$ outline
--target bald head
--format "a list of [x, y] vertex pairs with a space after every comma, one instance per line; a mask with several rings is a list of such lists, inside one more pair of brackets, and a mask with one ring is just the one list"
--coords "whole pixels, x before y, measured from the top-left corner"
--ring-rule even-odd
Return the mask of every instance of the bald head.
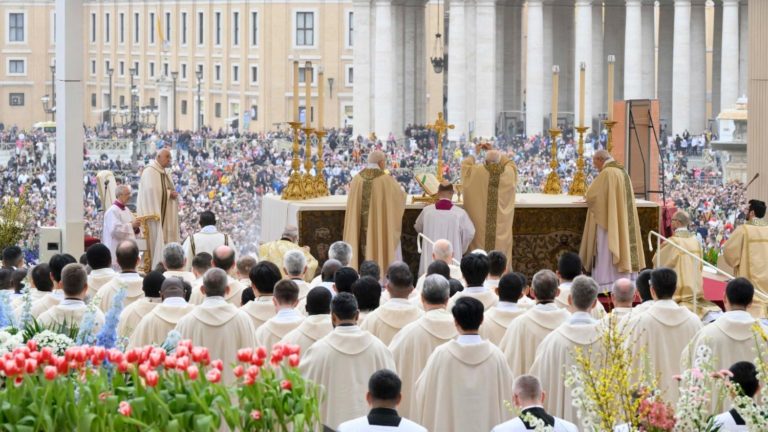
[[449, 264], [450, 264], [453, 257], [453, 250], [452, 245], [449, 240], [443, 239], [439, 239], [434, 243], [433, 250], [433, 260], [439, 260], [444, 261]]
[[298, 229], [296, 226], [292, 225], [287, 225], [284, 230], [282, 234], [282, 239], [290, 241], [295, 243], [298, 239], [299, 233], [298, 234]]
[[172, 156], [170, 150], [164, 148], [157, 152], [156, 160], [164, 169], [170, 166], [172, 162]]
[[685, 228], [689, 226], [691, 222], [691, 218], [687, 212], [680, 210], [673, 215], [672, 220], [673, 222], [677, 222], [677, 228]]
[[593, 164], [598, 170], [602, 170], [602, 168], [606, 161], [610, 160], [612, 157], [608, 151], [603, 149], [596, 151], [593, 155]]
[[217, 247], [214, 251], [213, 258], [213, 262], [214, 266], [228, 272], [234, 267], [235, 263], [235, 251], [231, 247], [224, 245]]
[[611, 295], [614, 303], [615, 307], [632, 307], [635, 296], [636, 289], [634, 283], [630, 280], [626, 278], [622, 278], [615, 281]]
[[379, 165], [380, 169], [384, 169], [386, 162], [386, 155], [382, 152], [377, 150], [370, 153], [367, 162], [370, 164], [374, 164]]
[[489, 150], [486, 154], [486, 162], [491, 163], [499, 163], [501, 159], [501, 153], [497, 150]]

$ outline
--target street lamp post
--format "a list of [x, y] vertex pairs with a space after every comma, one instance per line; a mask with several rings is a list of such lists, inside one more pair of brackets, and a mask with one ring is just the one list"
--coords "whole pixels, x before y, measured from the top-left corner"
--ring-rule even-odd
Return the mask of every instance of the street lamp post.
[[197, 84], [197, 98], [198, 120], [198, 131], [202, 130], [202, 126], [203, 119], [201, 101], [201, 83], [203, 75], [202, 70], [198, 69], [196, 72]]
[[52, 89], [52, 97], [51, 104], [52, 102], [51, 109], [52, 121], [55, 121], [56, 96], [55, 81], [55, 74], [56, 68], [55, 64], [50, 66], [51, 73], [52, 79], [51, 77]]
[[173, 83], [173, 106], [172, 110], [173, 114], [173, 129], [174, 133], [177, 129], [176, 112], [176, 105], [177, 87], [178, 71], [174, 71], [176, 72], [171, 72]]
[[107, 69], [107, 73], [109, 78], [109, 92], [107, 110], [107, 123], [111, 129], [113, 123], [112, 114], [113, 89], [112, 81], [113, 77], [114, 69], [111, 67]]

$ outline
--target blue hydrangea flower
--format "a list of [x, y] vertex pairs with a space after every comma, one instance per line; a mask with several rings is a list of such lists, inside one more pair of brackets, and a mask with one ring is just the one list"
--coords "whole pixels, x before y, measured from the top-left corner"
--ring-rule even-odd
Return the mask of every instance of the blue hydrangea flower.
[[116, 346], [118, 336], [117, 333], [117, 328], [122, 311], [124, 307], [124, 300], [127, 294], [125, 287], [121, 287], [120, 289], [113, 299], [112, 305], [106, 315], [104, 325], [96, 336], [96, 345], [101, 346], [108, 349]]

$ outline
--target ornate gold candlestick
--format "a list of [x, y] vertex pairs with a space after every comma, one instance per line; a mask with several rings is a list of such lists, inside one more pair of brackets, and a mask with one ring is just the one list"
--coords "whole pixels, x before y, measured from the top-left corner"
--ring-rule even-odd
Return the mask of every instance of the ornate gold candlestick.
[[315, 177], [311, 174], [312, 164], [311, 156], [312, 154], [312, 136], [314, 129], [307, 127], [303, 129], [305, 133], [305, 156], [304, 164], [305, 172], [303, 176], [302, 181], [304, 192], [304, 199], [308, 199], [316, 197], [315, 186]]
[[293, 131], [293, 156], [291, 168], [292, 168], [292, 172], [288, 182], [282, 193], [282, 199], [287, 200], [301, 200], [305, 197], [300, 170], [299, 147], [298, 134], [301, 127], [301, 122], [293, 121], [295, 122], [288, 122]]
[[550, 129], [549, 131], [552, 142], [551, 145], [551, 158], [550, 165], [551, 171], [547, 179], [543, 192], [546, 194], [560, 194], [562, 190], [561, 185], [561, 181], [557, 172], [558, 165], [557, 160], [557, 138], [561, 132], [559, 129]]
[[328, 196], [329, 194], [328, 186], [323, 172], [324, 168], [323, 151], [323, 141], [325, 134], [325, 130], [317, 130], [315, 134], [317, 138], [317, 159], [315, 163], [315, 169], [316, 173], [314, 177], [314, 188], [315, 196], [318, 197]]
[[587, 129], [587, 127], [582, 126], [580, 127], [575, 127], [579, 134], [578, 147], [578, 158], [576, 163], [577, 167], [576, 173], [574, 175], [572, 183], [569, 189], [569, 195], [576, 195], [583, 196], [586, 192], [586, 178], [584, 170], [584, 161], [583, 157], [584, 147], [584, 140], [583, 136]]
[[618, 122], [612, 120], [608, 120], [603, 122], [606, 127], [607, 131], [607, 139], [606, 150], [610, 153], [612, 154], [613, 148], [612, 129], [617, 123]]

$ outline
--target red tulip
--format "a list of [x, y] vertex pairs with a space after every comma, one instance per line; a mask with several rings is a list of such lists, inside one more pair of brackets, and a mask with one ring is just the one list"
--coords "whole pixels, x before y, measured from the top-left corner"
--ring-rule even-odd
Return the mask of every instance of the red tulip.
[[44, 362], [46, 362], [52, 359], [53, 353], [52, 349], [49, 347], [44, 347], [40, 350], [40, 354], [39, 361]]
[[138, 369], [139, 373], [139, 376], [144, 377], [146, 377], [147, 371], [148, 373], [151, 369], [151, 366], [147, 363], [144, 363], [140, 364]]
[[152, 366], [152, 367], [156, 367], [160, 365], [161, 361], [161, 357], [159, 353], [153, 352], [149, 357], [149, 361]]
[[184, 340], [182, 340], [178, 342], [177, 347], [187, 347], [185, 348], [191, 349], [192, 347], [192, 341], [188, 339]]
[[214, 360], [211, 362], [211, 366], [221, 371], [223, 371], [224, 366], [222, 360], [218, 359], [216, 360]]
[[165, 358], [164, 363], [164, 367], [167, 369], [173, 369], [175, 368], [177, 359], [175, 355], [170, 355]]
[[267, 351], [265, 347], [261, 346], [257, 348], [256, 353], [258, 357], [258, 358], [265, 359], [267, 356]]
[[68, 371], [69, 367], [68, 362], [65, 357], [57, 357], [55, 360], [55, 365], [59, 374], [66, 374]]
[[23, 383], [23, 375], [20, 375], [15, 378], [14, 383], [15, 386], [18, 387]]
[[215, 368], [212, 369], [207, 372], [206, 377], [206, 378], [209, 382], [214, 383], [218, 383], [221, 379], [221, 371]]
[[38, 363], [36, 360], [29, 358], [30, 359], [26, 359], [24, 367], [25, 372], [29, 374], [30, 374], [34, 373], [37, 368]]
[[191, 351], [191, 356], [193, 361], [196, 362], [201, 362], [203, 358], [203, 348], [201, 347], [193, 347]]
[[259, 375], [259, 367], [255, 366], [251, 366], [247, 369], [246, 373], [248, 376], [254, 379]]
[[252, 364], [256, 366], [261, 367], [263, 366], [265, 362], [264, 358], [258, 358], [253, 361], [252, 360]]
[[195, 365], [190, 365], [186, 370], [188, 375], [191, 380], [195, 380], [198, 378], [199, 374], [199, 370], [197, 366]]
[[[98, 360], [98, 363], [99, 363], [103, 362], [106, 358], [106, 350], [102, 347], [98, 346], [93, 348], [92, 360]], [[94, 363], [97, 363], [97, 361], [94, 361]]]
[[119, 404], [118, 410], [119, 414], [120, 414], [127, 417], [131, 415], [132, 411], [131, 405], [126, 401], [121, 401]]
[[44, 375], [45, 379], [50, 381], [55, 379], [58, 373], [57, 368], [54, 366], [46, 366], [44, 369]]
[[250, 416], [253, 420], [257, 421], [260, 420], [261, 416], [261, 414], [259, 410], [252, 410], [250, 414]]
[[128, 351], [126, 354], [126, 360], [130, 363], [137, 363], [140, 357], [140, 349], [138, 352], [135, 348], [134, 350]]
[[243, 362], [250, 362], [252, 357], [253, 351], [252, 349], [248, 348], [242, 348], [244, 349], [239, 349], [237, 352], [237, 357], [238, 361]]
[[289, 354], [285, 354], [285, 349], [284, 351], [284, 355], [294, 355], [294, 354], [298, 355], [300, 353], [301, 347], [298, 345], [292, 344], [288, 344], [286, 345], [288, 353]]
[[118, 371], [121, 373], [126, 373], [129, 371], [131, 363], [126, 362], [128, 361], [123, 361], [118, 364]]
[[153, 370], [150, 370], [146, 372], [145, 378], [147, 386], [151, 387], [155, 387], [157, 385], [159, 378], [159, 373]]
[[5, 373], [8, 376], [12, 376], [17, 374], [20, 372], [20, 368], [15, 361], [9, 360], [4, 363], [4, 367]]
[[288, 356], [288, 361], [290, 366], [296, 368], [294, 367], [298, 367], [300, 362], [300, 358], [298, 354], [292, 354]]
[[255, 380], [254, 378], [249, 375], [246, 375], [244, 379], [244, 385], [249, 386], [254, 384]]
[[236, 378], [239, 378], [243, 376], [245, 372], [245, 371], [242, 365], [238, 365], [233, 369], [233, 373]]
[[185, 357], [189, 355], [190, 353], [190, 349], [189, 351], [188, 347], [179, 345], [178, 347], [177, 345], [176, 351], [175, 353], [177, 357]]
[[292, 385], [291, 381], [287, 380], [282, 380], [280, 384], [280, 386], [282, 389], [290, 391], [292, 389]]
[[78, 363], [82, 363], [86, 360], [87, 356], [87, 353], [85, 349], [81, 348], [78, 348], [75, 353], [74, 358]]
[[21, 369], [24, 365], [26, 360], [26, 356], [22, 353], [18, 353], [14, 355], [14, 360], [16, 364]]
[[34, 339], [30, 339], [27, 343], [27, 347], [32, 351], [37, 351], [38, 345], [36, 341]]
[[177, 358], [176, 363], [176, 368], [179, 370], [186, 370], [186, 369], [190, 364], [190, 358], [185, 356], [186, 357], [181, 357]]

